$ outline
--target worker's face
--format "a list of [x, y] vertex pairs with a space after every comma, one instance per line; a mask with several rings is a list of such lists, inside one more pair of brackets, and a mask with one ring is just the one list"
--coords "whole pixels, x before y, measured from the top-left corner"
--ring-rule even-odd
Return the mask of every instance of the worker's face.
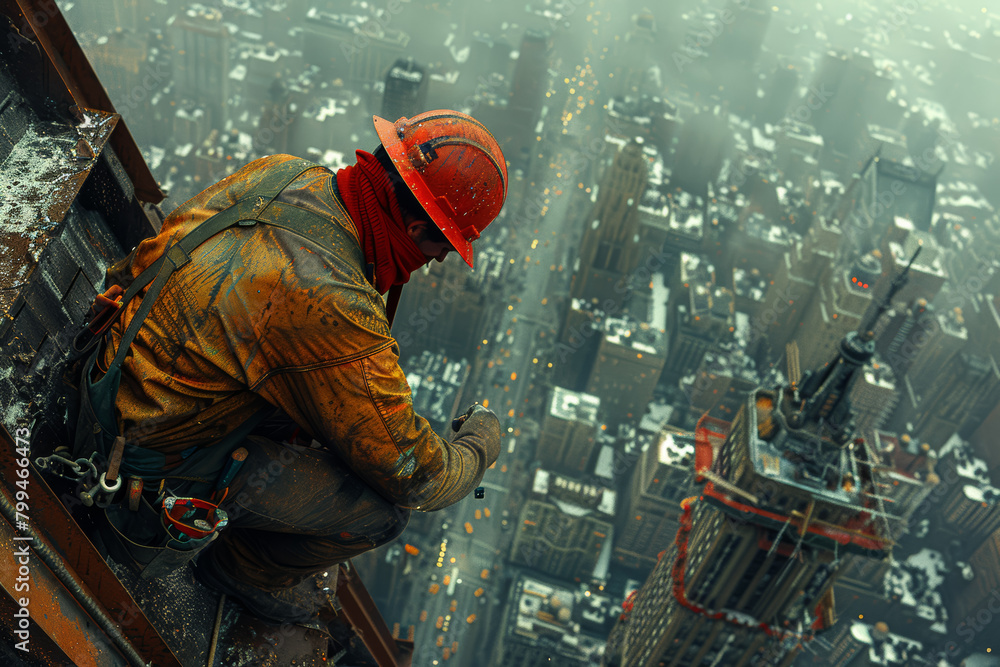
[[427, 263], [435, 259], [439, 262], [443, 262], [448, 253], [455, 250], [450, 243], [446, 241], [437, 241], [429, 239], [428, 229], [431, 224], [429, 221], [416, 218], [412, 218], [407, 221], [407, 232], [418, 248], [427, 258]]

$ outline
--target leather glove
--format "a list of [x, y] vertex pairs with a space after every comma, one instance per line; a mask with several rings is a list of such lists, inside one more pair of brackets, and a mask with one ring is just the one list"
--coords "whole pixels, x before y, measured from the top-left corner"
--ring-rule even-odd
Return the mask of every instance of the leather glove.
[[455, 440], [467, 436], [471, 436], [481, 440], [487, 454], [489, 466], [496, 461], [500, 451], [500, 422], [495, 413], [476, 402], [463, 414], [452, 421], [452, 428], [456, 433]]

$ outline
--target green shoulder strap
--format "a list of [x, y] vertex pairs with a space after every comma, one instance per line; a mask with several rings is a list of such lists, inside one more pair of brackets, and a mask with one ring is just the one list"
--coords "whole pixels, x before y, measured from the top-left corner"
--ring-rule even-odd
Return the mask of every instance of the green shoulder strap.
[[256, 224], [258, 216], [262, 216], [282, 191], [300, 175], [320, 165], [301, 159], [293, 159], [270, 169], [262, 181], [243, 198], [228, 208], [215, 214], [175, 243], [155, 262], [142, 272], [130, 286], [122, 299], [122, 309], [141, 290], [152, 281], [148, 291], [143, 295], [141, 305], [129, 322], [109, 369], [118, 367], [123, 361], [129, 348], [162, 288], [174, 271], [190, 261], [190, 253], [202, 243], [216, 234], [234, 225], [251, 226]]

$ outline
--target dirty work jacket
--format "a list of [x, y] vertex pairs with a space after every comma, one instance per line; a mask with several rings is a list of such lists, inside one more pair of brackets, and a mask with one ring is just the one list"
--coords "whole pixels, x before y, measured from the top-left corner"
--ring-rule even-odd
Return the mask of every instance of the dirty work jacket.
[[[319, 166], [300, 175], [275, 200], [328, 218], [337, 240], [334, 254], [294, 232], [264, 224], [231, 227], [202, 243], [166, 283], [124, 361], [116, 405], [119, 430], [129, 443], [162, 453], [165, 472], [202, 448], [213, 446], [267, 406], [277, 406], [316, 439], [340, 456], [348, 466], [391, 503], [418, 510], [436, 510], [458, 501], [474, 489], [499, 453], [499, 427], [493, 413], [475, 415], [450, 443], [435, 434], [426, 420], [414, 413], [411, 396], [389, 328], [382, 299], [365, 279], [357, 231], [335, 193], [335, 179], [330, 171]], [[257, 160], [183, 204], [164, 221], [160, 234], [141, 243], [127, 259], [109, 270], [109, 282], [130, 282], [176, 241], [214, 214], [247, 195], [268, 168], [294, 158], [278, 154]], [[134, 299], [113, 329], [102, 367], [106, 368], [140, 299]]]

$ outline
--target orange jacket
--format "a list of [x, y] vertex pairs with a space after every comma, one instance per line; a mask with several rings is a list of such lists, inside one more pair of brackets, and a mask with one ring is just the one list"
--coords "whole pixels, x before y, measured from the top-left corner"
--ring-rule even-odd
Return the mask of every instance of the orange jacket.
[[[500, 446], [499, 420], [490, 411], [481, 412], [469, 419], [451, 443], [437, 436], [424, 418], [414, 414], [409, 387], [398, 364], [398, 349], [390, 333], [383, 300], [365, 279], [357, 233], [336, 195], [331, 171], [318, 167], [298, 177], [276, 200], [327, 217], [342, 241], [335, 254], [288, 230], [268, 225], [229, 228], [201, 244], [191, 255], [192, 261], [176, 271], [161, 292], [123, 363], [121, 384], [116, 401], [120, 432], [132, 443], [164, 453], [168, 468], [179, 461], [186, 449], [212, 446], [262, 408], [275, 405], [343, 460], [386, 499], [401, 506], [425, 511], [445, 507], [461, 499], [478, 485], [486, 468], [496, 460]], [[109, 271], [109, 278], [127, 282], [136, 277], [175, 241], [252, 190], [266, 168], [294, 158], [281, 154], [257, 160], [188, 201], [166, 219], [158, 236], [142, 242], [127, 259]], [[142, 300], [136, 298], [114, 327], [103, 367], [111, 361], [125, 327]]]

